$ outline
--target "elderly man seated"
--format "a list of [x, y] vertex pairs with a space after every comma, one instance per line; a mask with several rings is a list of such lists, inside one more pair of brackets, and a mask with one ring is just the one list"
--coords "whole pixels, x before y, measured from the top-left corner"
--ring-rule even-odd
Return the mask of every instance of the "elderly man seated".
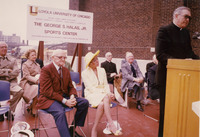
[[143, 92], [144, 88], [142, 87], [144, 79], [143, 75], [142, 74], [136, 61], [134, 58], [133, 54], [131, 52], [127, 52], [126, 55], [126, 59], [121, 66], [122, 76], [121, 91], [124, 92], [125, 92], [126, 88], [132, 88], [134, 92], [137, 102], [136, 108], [141, 111], [144, 111], [141, 105], [140, 101], [143, 100]]
[[[20, 69], [18, 68], [17, 61], [16, 59], [12, 57], [7, 54], [8, 49], [8, 45], [3, 41], [0, 41], [0, 80], [2, 80], [10, 82], [10, 94], [13, 96], [12, 99], [9, 100], [10, 104], [11, 115], [10, 113], [9, 115], [7, 111], [5, 114], [5, 115], [8, 119], [9, 120], [14, 120], [14, 113], [16, 109], [18, 103], [22, 97], [23, 93], [23, 89], [19, 86], [17, 82], [17, 78], [20, 72]], [[0, 121], [4, 121], [4, 115], [0, 115]]]
[[[74, 136], [73, 133], [73, 128], [68, 129], [67, 117], [66, 119], [65, 112], [65, 107], [76, 107], [77, 109], [75, 116], [75, 127], [78, 126], [84, 126], [85, 119], [87, 114], [89, 104], [87, 100], [86, 99], [77, 97], [77, 92], [72, 83], [69, 70], [65, 67], [64, 68], [65, 63], [66, 55], [65, 51], [61, 50], [58, 49], [53, 52], [52, 57], [53, 62], [50, 64], [43, 67], [40, 74], [40, 94], [38, 100], [38, 105], [37, 103], [38, 108], [43, 109], [49, 113], [54, 117], [55, 121], [57, 127], [61, 137], [70, 137]], [[75, 133], [75, 137], [79, 137], [80, 136], [76, 131]]]
[[117, 71], [116, 64], [112, 62], [112, 54], [111, 52], [107, 52], [105, 55], [106, 59], [107, 60], [101, 63], [101, 67], [105, 69], [106, 73], [107, 79], [110, 89], [111, 92], [114, 93], [114, 89], [113, 85], [114, 83], [114, 79], [119, 77], [119, 74], [118, 76]]

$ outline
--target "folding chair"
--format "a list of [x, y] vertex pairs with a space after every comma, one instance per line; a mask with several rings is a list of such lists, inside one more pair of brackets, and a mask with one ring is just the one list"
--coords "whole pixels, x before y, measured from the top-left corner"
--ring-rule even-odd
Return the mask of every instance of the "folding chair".
[[[0, 101], [8, 101], [10, 98], [10, 84], [9, 82], [0, 80]], [[11, 115], [10, 108], [9, 104], [8, 106], [0, 105], [0, 114], [4, 114], [4, 113], [8, 112], [8, 114], [10, 114], [8, 117], [12, 116]], [[1, 132], [6, 132], [8, 131], [8, 137], [9, 137], [10, 131], [10, 123], [8, 120], [8, 130], [7, 130], [0, 131]]]
[[[33, 129], [31, 130], [35, 133], [36, 137], [40, 137], [40, 130], [45, 130], [45, 133], [47, 137], [49, 137], [46, 131], [46, 130], [50, 129], [57, 128], [56, 126], [52, 127], [47, 127], [45, 128], [43, 124], [42, 125], [42, 121], [40, 117], [40, 113], [46, 114], [50, 115], [52, 114], [50, 114], [46, 111], [41, 109], [38, 109], [37, 112], [37, 116], [36, 116], [37, 118], [35, 120], [35, 129]], [[75, 108], [70, 108], [66, 107], [65, 110], [65, 112], [71, 112], [69, 111], [73, 110], [73, 117], [75, 114]], [[40, 93], [40, 84], [38, 84], [38, 97]], [[73, 122], [74, 124], [70, 125], [69, 126], [69, 127], [73, 127], [75, 129], [75, 121]], [[40, 128], [40, 123], [40, 121], [41, 123], [41, 125], [44, 127]], [[70, 118], [70, 114], [69, 116], [68, 120]], [[37, 133], [36, 135], [36, 131], [38, 131]], [[76, 131], [74, 130], [73, 130], [74, 132]], [[75, 135], [74, 133], [73, 135]]]
[[[111, 109], [116, 107], [116, 116], [117, 118], [116, 117], [117, 121], [116, 119], [117, 123], [118, 123], [118, 104], [114, 102], [111, 102], [110, 109], [111, 107]], [[87, 121], [88, 134], [89, 136], [89, 125], [94, 123], [95, 122], [90, 122], [89, 119], [89, 112], [88, 110]], [[84, 92], [85, 86], [83, 82], [82, 83], [82, 97], [85, 97]], [[91, 107], [91, 105], [88, 107], [92, 109], [96, 109], [98, 108]], [[107, 123], [107, 121], [102, 121], [104, 122], [100, 122], [103, 123]], [[118, 128], [118, 124], [117, 125], [117, 130]]]
[[80, 79], [79, 72], [74, 72], [70, 71], [71, 80], [75, 82], [77, 84], [81, 83], [80, 82]]

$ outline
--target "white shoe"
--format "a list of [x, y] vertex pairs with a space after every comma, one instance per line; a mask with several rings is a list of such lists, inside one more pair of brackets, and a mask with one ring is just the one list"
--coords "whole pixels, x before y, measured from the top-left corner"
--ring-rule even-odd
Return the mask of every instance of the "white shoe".
[[[109, 123], [107, 123], [106, 127], [103, 131], [104, 134], [112, 134], [112, 133], [109, 128]], [[120, 131], [123, 129], [119, 126], [121, 125], [115, 120], [113, 121], [114, 125], [118, 128], [116, 129]]]
[[157, 103], [160, 103], [160, 99], [156, 99]]
[[152, 102], [148, 99], [145, 99], [141, 101], [142, 104], [147, 105], [151, 103]]
[[124, 107], [127, 107], [127, 102], [123, 102], [125, 103], [123, 103], [118, 104]]

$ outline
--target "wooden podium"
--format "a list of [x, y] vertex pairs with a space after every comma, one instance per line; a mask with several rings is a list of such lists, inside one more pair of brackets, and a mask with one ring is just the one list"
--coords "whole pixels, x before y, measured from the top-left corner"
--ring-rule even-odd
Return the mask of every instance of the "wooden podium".
[[200, 99], [200, 60], [188, 60], [174, 59], [170, 59], [168, 60], [167, 71], [167, 76], [166, 97], [165, 107], [164, 130], [164, 137], [198, 137], [199, 135], [199, 118], [192, 110], [192, 102], [199, 101]]

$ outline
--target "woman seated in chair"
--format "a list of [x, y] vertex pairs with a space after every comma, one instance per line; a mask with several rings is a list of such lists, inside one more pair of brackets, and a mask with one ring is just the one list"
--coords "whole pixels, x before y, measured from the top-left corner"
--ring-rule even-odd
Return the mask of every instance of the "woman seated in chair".
[[31, 113], [34, 117], [36, 113], [36, 105], [37, 101], [38, 87], [39, 78], [40, 70], [40, 65], [35, 61], [36, 59], [36, 53], [35, 49], [29, 49], [25, 54], [27, 60], [24, 64], [23, 62], [22, 68], [23, 76], [20, 82], [20, 86], [24, 89], [24, 92], [23, 97], [26, 103], [28, 103], [32, 100], [33, 100], [32, 104], [28, 107], [27, 111]]
[[98, 123], [102, 117], [104, 112], [105, 112], [105, 114], [109, 123], [109, 129], [114, 135], [119, 136], [117, 135], [122, 135], [122, 132], [118, 130], [114, 123], [111, 117], [110, 106], [111, 100], [115, 98], [113, 93], [110, 92], [109, 86], [107, 80], [106, 73], [104, 69], [99, 67], [99, 63], [97, 55], [98, 55], [100, 51], [99, 50], [94, 54], [91, 52], [87, 53], [85, 57], [86, 67], [86, 68], [82, 73], [82, 79], [84, 83], [85, 87], [84, 93], [85, 95], [85, 97], [89, 102], [91, 106], [97, 108], [97, 110], [94, 125], [91, 132], [91, 137], [97, 137], [97, 127]]

